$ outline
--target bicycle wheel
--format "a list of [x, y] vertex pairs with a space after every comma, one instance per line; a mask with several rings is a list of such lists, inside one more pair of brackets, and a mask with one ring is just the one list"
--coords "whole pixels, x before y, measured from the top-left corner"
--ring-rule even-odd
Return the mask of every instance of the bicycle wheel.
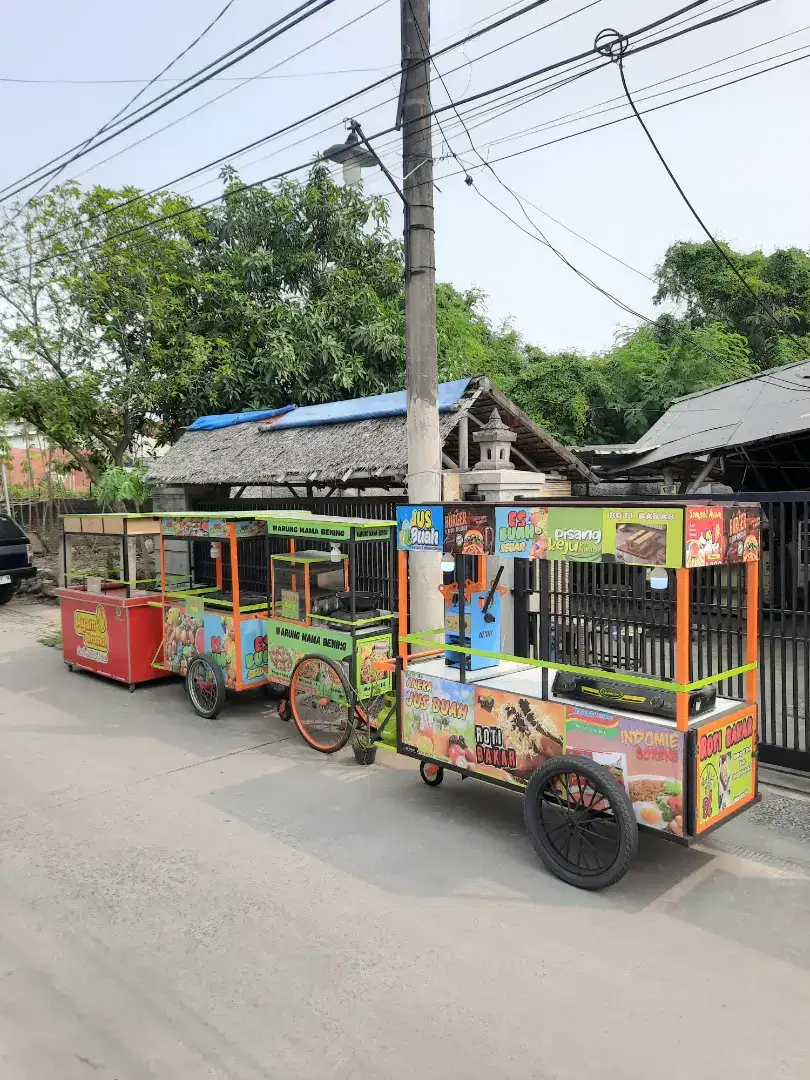
[[226, 694], [226, 688], [221, 668], [209, 654], [196, 655], [189, 661], [186, 679], [186, 688], [195, 711], [203, 718], [212, 719], [218, 715], [224, 705]]
[[314, 749], [322, 753], [331, 754], [342, 748], [348, 740], [351, 732], [351, 708], [352, 692], [344, 674], [334, 662], [326, 658], [317, 656], [305, 656], [297, 663], [292, 674], [289, 691], [289, 700], [292, 717], [303, 739]]

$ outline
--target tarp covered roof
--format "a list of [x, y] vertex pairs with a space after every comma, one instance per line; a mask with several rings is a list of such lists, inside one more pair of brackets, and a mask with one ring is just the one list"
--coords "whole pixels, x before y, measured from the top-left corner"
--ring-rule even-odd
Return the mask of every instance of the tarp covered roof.
[[[274, 429], [323, 426], [323, 425], [406, 415], [406, 390], [379, 395], [300, 407], [273, 423]], [[438, 385], [438, 407], [440, 412], [447, 411], [457, 404], [470, 383], [470, 379], [466, 378]]]
[[[310, 408], [298, 409], [270, 423], [247, 423], [215, 430], [188, 431], [160, 458], [150, 466], [148, 478], [151, 484], [206, 485], [298, 485], [308, 483], [333, 486], [404, 484], [407, 476], [407, 438], [404, 394], [379, 396], [396, 398], [396, 412], [360, 416], [359, 402], [334, 403], [352, 409], [354, 416], [335, 417], [304, 430], [290, 422]], [[517, 467], [564, 474], [573, 479], [596, 480], [594, 475], [572, 450], [559, 443], [482, 377], [443, 385], [440, 428], [444, 452], [456, 463], [459, 459], [459, 420], [468, 415], [468, 449], [470, 465], [479, 459], [472, 435], [485, 424], [495, 406], [517, 436], [512, 455]], [[380, 397], [360, 401], [380, 401]]]

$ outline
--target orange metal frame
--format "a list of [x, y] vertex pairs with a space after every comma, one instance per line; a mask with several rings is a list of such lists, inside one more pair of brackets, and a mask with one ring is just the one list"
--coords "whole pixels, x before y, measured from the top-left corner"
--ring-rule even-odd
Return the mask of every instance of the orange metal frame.
[[242, 675], [241, 624], [240, 601], [240, 591], [237, 538], [237, 523], [233, 520], [229, 526], [230, 559], [231, 565], [231, 578], [234, 631], [234, 645], [236, 666], [235, 675], [235, 688], [241, 691], [244, 687]]

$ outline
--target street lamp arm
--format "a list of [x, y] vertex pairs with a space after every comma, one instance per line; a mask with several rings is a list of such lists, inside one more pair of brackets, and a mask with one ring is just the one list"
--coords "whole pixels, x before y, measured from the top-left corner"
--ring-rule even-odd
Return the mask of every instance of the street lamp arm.
[[393, 176], [374, 149], [366, 137], [359, 122], [352, 119], [349, 124], [350, 131], [357, 136], [367, 150], [374, 158], [383, 173], [400, 198], [406, 208], [409, 209], [409, 204], [404, 193]]

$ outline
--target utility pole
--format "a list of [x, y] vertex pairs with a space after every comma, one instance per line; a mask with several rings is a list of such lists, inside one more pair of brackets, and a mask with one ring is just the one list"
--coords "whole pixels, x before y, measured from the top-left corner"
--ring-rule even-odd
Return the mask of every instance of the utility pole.
[[[430, 45], [429, 0], [401, 0], [402, 85], [399, 116], [403, 134], [403, 188], [405, 199], [405, 337], [406, 359], [408, 500], [413, 504], [430, 504], [442, 501], [442, 459], [439, 423], [436, 320], [433, 169], [430, 93]], [[438, 587], [442, 581], [439, 554], [413, 552], [409, 558], [411, 627], [415, 630], [435, 628], [443, 624], [443, 606]]]

